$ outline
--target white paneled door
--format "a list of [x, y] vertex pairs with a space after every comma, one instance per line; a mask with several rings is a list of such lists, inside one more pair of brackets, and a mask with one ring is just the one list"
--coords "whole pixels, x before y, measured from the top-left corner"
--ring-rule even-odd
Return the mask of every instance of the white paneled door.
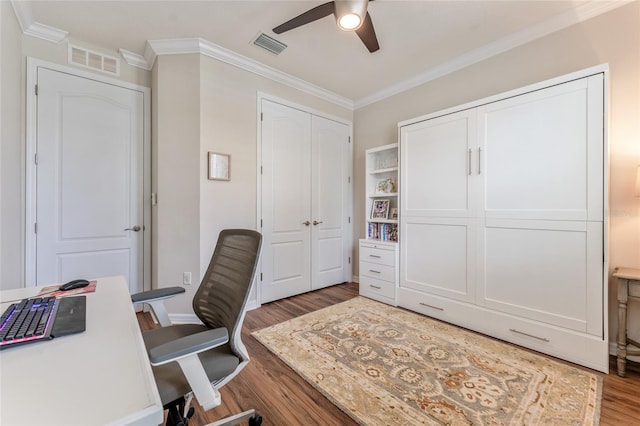
[[348, 125], [324, 118], [267, 100], [262, 100], [262, 142], [261, 217], [263, 238], [261, 296], [260, 302], [264, 303], [350, 280], [351, 274], [350, 258], [352, 237], [351, 224], [351, 162], [352, 156]]
[[312, 120], [312, 189], [311, 193], [312, 219], [311, 231], [312, 235], [312, 286], [313, 290], [350, 280], [349, 258], [351, 251], [351, 227], [349, 219], [352, 196], [350, 183], [351, 161], [349, 137], [349, 130], [347, 125], [313, 115]]
[[71, 279], [121, 275], [126, 278], [132, 292], [142, 288], [143, 230], [143, 180], [144, 100], [141, 92], [39, 67], [37, 73], [38, 93], [37, 97], [36, 260], [36, 285], [64, 282]]

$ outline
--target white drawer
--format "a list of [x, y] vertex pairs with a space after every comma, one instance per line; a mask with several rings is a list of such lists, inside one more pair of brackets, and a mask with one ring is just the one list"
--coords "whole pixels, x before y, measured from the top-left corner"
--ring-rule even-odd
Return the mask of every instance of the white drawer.
[[390, 250], [386, 248], [374, 248], [364, 245], [360, 245], [360, 261], [364, 261], [383, 265], [394, 266], [395, 268], [395, 250]]
[[360, 261], [359, 266], [359, 273], [360, 277], [364, 276], [378, 279], [390, 282], [395, 283], [395, 267], [389, 266], [368, 262]]
[[359, 293], [363, 295], [377, 295], [385, 297], [392, 299], [395, 299], [395, 284], [392, 282], [385, 281], [365, 276], [361, 276], [359, 284]]
[[398, 305], [425, 315], [432, 317], [483, 333], [500, 339], [604, 372], [608, 372], [608, 344], [600, 337], [594, 336], [490, 310], [479, 306], [457, 301], [404, 288], [398, 288]]

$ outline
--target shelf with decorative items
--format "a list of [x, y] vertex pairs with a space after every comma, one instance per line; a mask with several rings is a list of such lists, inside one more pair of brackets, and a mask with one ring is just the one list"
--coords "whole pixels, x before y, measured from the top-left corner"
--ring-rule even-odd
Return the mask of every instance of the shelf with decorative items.
[[366, 210], [366, 221], [365, 238], [360, 240], [359, 249], [359, 291], [361, 295], [392, 305], [397, 305], [396, 299], [398, 279], [397, 275], [398, 255], [398, 225], [399, 221], [398, 186], [398, 143], [366, 150], [366, 174], [365, 178]]
[[367, 240], [398, 242], [398, 144], [391, 144], [366, 150], [366, 210], [367, 214], [365, 235]]

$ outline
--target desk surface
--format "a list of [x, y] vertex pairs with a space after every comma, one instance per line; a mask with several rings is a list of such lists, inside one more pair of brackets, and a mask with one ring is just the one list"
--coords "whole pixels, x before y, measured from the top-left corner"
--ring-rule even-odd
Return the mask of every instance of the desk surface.
[[[122, 424], [157, 425], [163, 422], [163, 409], [124, 278], [114, 277], [98, 280], [96, 292], [87, 294], [86, 332], [0, 351], [0, 425], [89, 425]], [[26, 288], [0, 292], [1, 310], [5, 309], [11, 300], [34, 296], [40, 288]]]

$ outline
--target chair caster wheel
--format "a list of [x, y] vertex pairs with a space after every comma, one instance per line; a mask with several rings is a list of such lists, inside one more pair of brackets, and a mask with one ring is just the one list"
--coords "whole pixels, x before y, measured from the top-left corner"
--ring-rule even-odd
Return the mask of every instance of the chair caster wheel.
[[262, 418], [261, 416], [256, 414], [248, 420], [250, 421], [248, 422], [249, 426], [260, 426], [262, 423]]

